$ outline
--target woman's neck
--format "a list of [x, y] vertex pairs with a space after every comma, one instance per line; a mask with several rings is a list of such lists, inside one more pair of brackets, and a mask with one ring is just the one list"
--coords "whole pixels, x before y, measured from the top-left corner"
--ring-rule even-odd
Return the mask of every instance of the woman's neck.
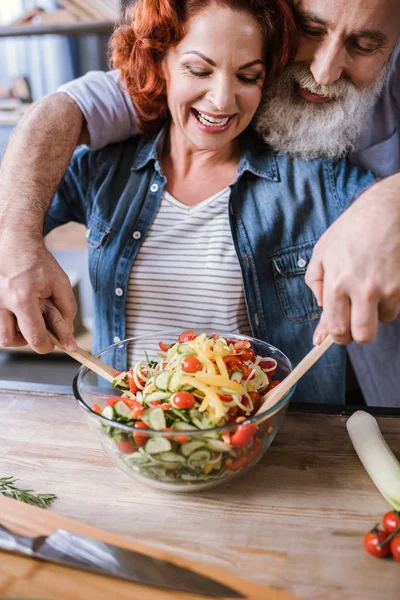
[[192, 144], [188, 140], [176, 126], [172, 122], [164, 149], [163, 158], [163, 162], [168, 163], [173, 169], [176, 175], [183, 177], [190, 176], [191, 171], [197, 172], [200, 170], [232, 165], [238, 166], [240, 158], [240, 150], [239, 141], [235, 140], [223, 147], [213, 150], [202, 150], [197, 148]]

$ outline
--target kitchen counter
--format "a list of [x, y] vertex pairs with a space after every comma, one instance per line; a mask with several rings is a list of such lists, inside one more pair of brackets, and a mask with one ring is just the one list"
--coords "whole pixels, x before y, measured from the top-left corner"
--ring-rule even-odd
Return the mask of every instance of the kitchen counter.
[[[379, 520], [388, 507], [370, 480], [354, 452], [345, 427], [346, 416], [292, 411], [288, 415], [272, 446], [257, 466], [242, 478], [209, 491], [196, 494], [178, 495], [158, 491], [136, 482], [113, 466], [88, 427], [82, 410], [70, 395], [34, 394], [0, 391], [1, 416], [0, 455], [0, 476], [14, 475], [19, 478], [19, 485], [40, 492], [56, 493], [58, 497], [50, 510], [54, 512], [156, 547], [231, 570], [242, 577], [289, 592], [305, 599], [326, 600], [398, 600], [400, 587], [400, 564], [388, 559], [374, 559], [362, 549], [363, 534]], [[400, 417], [380, 416], [378, 421], [384, 436], [395, 453], [400, 457]]]

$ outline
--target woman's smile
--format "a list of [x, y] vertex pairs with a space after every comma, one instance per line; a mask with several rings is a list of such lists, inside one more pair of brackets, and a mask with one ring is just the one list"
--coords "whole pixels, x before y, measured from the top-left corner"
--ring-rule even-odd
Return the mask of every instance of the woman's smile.
[[191, 111], [192, 116], [197, 126], [202, 131], [206, 133], [215, 134], [227, 131], [235, 121], [238, 113], [231, 115], [218, 115], [214, 114], [194, 108], [192, 108]]

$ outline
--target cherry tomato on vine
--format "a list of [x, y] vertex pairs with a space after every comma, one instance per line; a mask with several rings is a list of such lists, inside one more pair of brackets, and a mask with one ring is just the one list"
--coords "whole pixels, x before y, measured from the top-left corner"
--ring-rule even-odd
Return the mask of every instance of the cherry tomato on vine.
[[383, 527], [388, 533], [392, 533], [393, 532], [400, 527], [400, 514], [395, 511], [388, 511], [383, 517]]
[[202, 370], [202, 364], [200, 360], [196, 357], [194, 356], [188, 356], [183, 360], [182, 365], [182, 370], [187, 373], [195, 373]]
[[388, 555], [391, 551], [389, 543], [382, 546], [382, 548], [378, 548], [378, 545], [384, 541], [388, 537], [388, 533], [386, 531], [375, 528], [364, 535], [364, 547], [367, 552], [376, 557], [384, 557]]
[[399, 534], [392, 539], [390, 543], [390, 549], [393, 557], [396, 561], [400, 561], [400, 534]]
[[190, 392], [184, 391], [182, 392], [178, 392], [174, 394], [171, 400], [172, 405], [177, 408], [182, 409], [190, 409], [194, 407], [195, 403], [195, 398]]

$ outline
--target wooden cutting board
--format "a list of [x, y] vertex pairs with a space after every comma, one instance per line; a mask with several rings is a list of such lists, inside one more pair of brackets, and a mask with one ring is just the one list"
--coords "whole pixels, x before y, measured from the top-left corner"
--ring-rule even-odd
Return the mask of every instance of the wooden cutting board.
[[[46, 600], [200, 600], [206, 597], [197, 595], [164, 590], [80, 571], [10, 554], [0, 551], [0, 594], [2, 598], [22, 597]], [[17, 501], [0, 496], [0, 523], [18, 534], [32, 536], [49, 534], [59, 528], [101, 540], [105, 542], [141, 552], [159, 558], [168, 560], [180, 566], [187, 567], [217, 580], [239, 591], [249, 600], [300, 600], [293, 595], [238, 578], [234, 575], [219, 568], [191, 561], [169, 554], [164, 551], [127, 540], [119, 536]]]

